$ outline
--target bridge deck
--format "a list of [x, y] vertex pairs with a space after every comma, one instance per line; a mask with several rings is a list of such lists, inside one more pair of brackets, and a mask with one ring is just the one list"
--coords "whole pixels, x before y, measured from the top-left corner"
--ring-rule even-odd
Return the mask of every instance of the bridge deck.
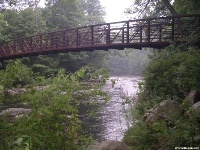
[[[0, 59], [2, 60], [12, 58], [44, 54], [63, 52], [78, 51], [82, 51], [103, 50], [114, 49], [135, 48], [139, 49], [143, 47], [163, 48], [173, 43], [186, 43], [191, 40], [191, 38], [198, 34], [200, 30], [200, 14], [195, 14], [197, 15], [193, 15], [170, 17], [165, 17], [145, 19], [133, 20], [119, 22], [109, 23], [100, 24], [76, 28], [41, 34], [23, 38], [17, 39], [0, 45]], [[195, 39], [198, 45], [200, 41], [199, 36]]]

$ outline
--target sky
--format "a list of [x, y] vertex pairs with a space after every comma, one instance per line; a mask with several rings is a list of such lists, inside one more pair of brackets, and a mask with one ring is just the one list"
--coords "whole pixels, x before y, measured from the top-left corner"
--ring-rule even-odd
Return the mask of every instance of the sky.
[[100, 0], [101, 4], [105, 9], [106, 13], [105, 20], [107, 22], [112, 22], [126, 20], [126, 19], [123, 14], [123, 12], [124, 12], [126, 8], [128, 8], [133, 4], [135, 0]]

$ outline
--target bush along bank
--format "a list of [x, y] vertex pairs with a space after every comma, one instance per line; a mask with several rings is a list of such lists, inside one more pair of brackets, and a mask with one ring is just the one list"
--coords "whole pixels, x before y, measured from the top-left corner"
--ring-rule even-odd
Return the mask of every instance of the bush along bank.
[[[78, 98], [73, 95], [78, 91], [85, 90], [92, 87], [94, 89], [89, 96], [102, 95], [107, 96], [98, 89], [104, 84], [107, 77], [105, 69], [98, 70], [97, 72], [90, 72], [90, 68], [85, 67], [73, 73], [66, 74], [66, 73], [63, 69], [59, 70], [57, 75], [49, 80], [46, 86], [38, 86], [35, 80], [35, 77], [31, 77], [33, 82], [34, 83], [26, 83], [20, 84], [21, 89], [17, 87], [14, 89], [9, 90], [16, 82], [10, 80], [13, 79], [19, 83], [21, 83], [21, 77], [29, 77], [24, 75], [25, 71], [20, 70], [20, 74], [12, 72], [20, 62], [18, 61], [8, 66], [10, 71], [6, 70], [1, 72], [1, 85], [0, 98], [1, 102], [0, 107], [1, 108], [0, 113], [0, 150], [13, 149], [19, 150], [22, 149], [70, 149], [72, 150], [85, 149], [91, 141], [91, 137], [82, 134], [82, 122], [81, 124], [79, 109], [81, 101], [87, 97]], [[91, 87], [84, 85], [83, 82], [97, 76], [98, 75], [102, 75], [98, 82]], [[19, 75], [14, 78], [8, 78], [9, 82], [5, 82], [4, 77], [11, 74], [12, 76]], [[26, 66], [22, 66], [23, 69], [28, 69]]]
[[144, 77], [144, 82], [140, 84], [140, 92], [138, 95], [137, 103], [133, 111], [133, 117], [137, 119], [131, 128], [129, 128], [124, 137], [123, 141], [133, 149], [173, 149], [176, 147], [185, 147], [200, 148], [200, 92], [199, 94], [200, 86], [200, 49], [198, 48], [181, 46], [177, 47], [171, 46], [159, 52], [155, 52], [151, 57], [151, 61], [146, 69]]

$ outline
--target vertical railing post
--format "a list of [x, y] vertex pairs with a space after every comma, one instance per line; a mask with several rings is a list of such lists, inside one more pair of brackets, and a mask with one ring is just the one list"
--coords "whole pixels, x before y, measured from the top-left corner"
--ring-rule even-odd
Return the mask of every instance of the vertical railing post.
[[127, 23], [127, 41], [126, 41], [128, 45], [130, 42], [129, 37], [129, 33], [130, 25], [128, 20]]
[[162, 40], [161, 37], [162, 39], [162, 24], [160, 24], [159, 27], [159, 42], [163, 41]]
[[171, 38], [172, 37], [171, 39], [174, 43], [174, 35], [175, 31], [174, 33], [175, 22], [175, 18], [173, 16], [172, 21], [172, 34]]
[[110, 24], [107, 24], [108, 28], [106, 34], [107, 34], [106, 37], [106, 44], [110, 44], [110, 32], [111, 28], [110, 30]]
[[[143, 39], [141, 38], [143, 38], [142, 34], [143, 28], [140, 24], [139, 27], [138, 26], [140, 33], [140, 42], [141, 44]], [[145, 28], [144, 27], [144, 29], [145, 29]]]
[[95, 45], [94, 44], [94, 26], [91, 26], [91, 46]]
[[[9, 49], [8, 43], [7, 41], [5, 49], [3, 48], [4, 53], [6, 56], [7, 52], [8, 51], [9, 51]], [[8, 53], [9, 53], [9, 52], [8, 52]]]
[[30, 39], [30, 46], [29, 44], [30, 48], [30, 51], [33, 51], [33, 36], [31, 36]]
[[62, 47], [65, 47], [66, 43], [66, 30], [63, 30], [63, 40], [62, 44], [63, 42]]
[[42, 36], [42, 35], [41, 33], [39, 40], [40, 40], [39, 42], [39, 46], [42, 50], [43, 47]]
[[51, 43], [51, 48], [53, 48], [54, 44], [53, 31], [50, 35]]
[[122, 29], [122, 42], [124, 45], [124, 26]]
[[76, 45], [78, 48], [79, 45], [79, 41], [80, 43], [79, 38], [79, 31], [77, 27], [76, 32]]
[[16, 40], [14, 40], [14, 42], [13, 46], [14, 44], [12, 52], [13, 53], [17, 52]]
[[148, 19], [148, 28], [147, 32], [148, 30], [147, 35], [147, 40], [149, 44], [150, 42], [150, 38], [151, 34], [150, 36], [151, 31], [150, 30], [151, 28], [150, 19]]

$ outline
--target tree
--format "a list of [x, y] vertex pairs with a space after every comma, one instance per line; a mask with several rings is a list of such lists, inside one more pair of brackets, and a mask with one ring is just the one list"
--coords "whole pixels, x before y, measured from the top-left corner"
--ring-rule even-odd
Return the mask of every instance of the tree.
[[[2, 22], [2, 29], [1, 36], [3, 41], [5, 41], [28, 36], [48, 31], [53, 31], [62, 29], [66, 29], [80, 26], [103, 22], [103, 17], [104, 11], [100, 4], [99, 0], [92, 1], [90, 0], [46, 0], [46, 8], [41, 8], [37, 7], [39, 0], [25, 0], [19, 1], [12, 5], [16, 6], [12, 9], [7, 9], [0, 13], [3, 15], [0, 19], [0, 25]], [[22, 61], [32, 67], [33, 71], [40, 75], [43, 75], [47, 77], [56, 73], [58, 68], [62, 67], [69, 71], [73, 72], [85, 65], [89, 64], [98, 68], [104, 65], [106, 61], [104, 60], [105, 54], [104, 52], [96, 52], [92, 53], [88, 52], [82, 53], [72, 53], [62, 54], [47, 56], [42, 56], [22, 59]], [[20, 7], [24, 9], [18, 9], [18, 4], [24, 4]], [[7, 24], [3, 27], [3, 22]]]
[[82, 0], [82, 6], [84, 10], [85, 14], [85, 21], [86, 23], [84, 24], [88, 25], [100, 23], [103, 23], [104, 21], [103, 17], [105, 14], [105, 12], [101, 5], [99, 0]]
[[169, 0], [163, 0], [163, 2], [167, 8], [171, 13], [173, 16], [177, 16], [178, 15], [176, 11], [175, 10], [172, 5], [171, 5]]
[[[46, 8], [43, 15], [47, 20], [47, 26], [50, 31], [55, 30], [62, 29], [66, 29], [76, 27], [83, 25], [88, 25], [92, 24], [101, 23], [103, 22], [103, 17], [104, 13], [103, 9], [100, 4], [99, 0], [74, 0], [76, 1], [68, 0], [47, 0], [46, 3]], [[81, 53], [71, 53], [54, 55], [54, 57], [58, 59], [59, 61], [59, 65], [69, 71], [75, 72], [78, 68], [79, 69], [85, 65], [91, 65], [97, 67], [95, 68], [99, 68], [99, 66], [104, 66], [105, 62], [104, 58], [105, 56], [104, 52], [83, 52]]]
[[32, 83], [33, 81], [33, 74], [32, 70], [25, 65], [19, 60], [13, 60], [15, 61], [10, 61], [7, 65], [5, 70], [0, 72], [1, 75], [0, 80], [0, 84], [4, 86], [6, 88], [10, 88], [14, 86], [20, 86]]
[[4, 11], [4, 17], [9, 26], [8, 27], [4, 29], [5, 35], [6, 33], [8, 35], [8, 39], [12, 39], [19, 38], [32, 35], [38, 33], [44, 32], [46, 29], [45, 21], [43, 17], [40, 14], [40, 17], [36, 20], [35, 21], [36, 10], [38, 14], [39, 13], [42, 13], [42, 10], [38, 8], [39, 9], [35, 10], [31, 8], [28, 8], [24, 10], [18, 12], [17, 10], [8, 10]]
[[199, 14], [200, 12], [199, 5], [200, 7], [200, 1], [198, 0], [187, 0], [189, 1], [181, 0], [173, 0], [175, 1], [169, 0], [136, 0], [134, 4], [128, 9], [126, 10], [126, 14], [132, 15], [130, 16], [133, 18], [142, 18], [155, 17], [166, 16], [171, 15], [176, 16], [179, 14], [195, 14], [193, 13]]
[[29, 7], [36, 8], [37, 8], [40, 1], [41, 0], [0, 0], [0, 10], [5, 9], [13, 9], [22, 10]]
[[199, 14], [200, 12], [199, 5], [200, 7], [200, 1], [198, 0], [186, 0], [188, 1], [182, 0], [175, 0], [174, 5], [173, 5], [176, 11], [180, 14]]
[[163, 0], [136, 0], [134, 4], [128, 9], [126, 10], [126, 14], [128, 14], [132, 16], [130, 17], [135, 19], [142, 18], [157, 17], [164, 16], [168, 16], [170, 12], [167, 6], [166, 7], [166, 3], [169, 4], [170, 4], [171, 0], [170, 1], [166, 0], [165, 0], [165, 4]]
[[83, 9], [82, 9], [78, 0], [62, 0], [58, 1], [48, 1], [48, 3], [47, 7], [44, 12], [44, 17], [47, 18], [46, 23], [47, 23], [47, 27], [51, 30], [66, 29], [74, 27], [76, 27], [82, 24], [83, 18], [84, 16]]
[[4, 42], [5, 41], [7, 37], [5, 33], [4, 35], [4, 29], [7, 28], [8, 24], [7, 23], [4, 19], [4, 15], [2, 14], [0, 14], [0, 43]]

